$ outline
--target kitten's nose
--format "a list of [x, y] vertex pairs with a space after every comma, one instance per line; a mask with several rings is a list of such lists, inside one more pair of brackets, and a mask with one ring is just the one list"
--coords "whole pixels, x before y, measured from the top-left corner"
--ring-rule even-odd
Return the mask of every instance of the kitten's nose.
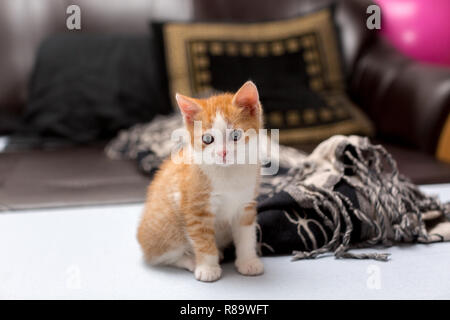
[[225, 158], [227, 153], [228, 152], [224, 149], [225, 150], [219, 151], [218, 150], [217, 155], [223, 158]]

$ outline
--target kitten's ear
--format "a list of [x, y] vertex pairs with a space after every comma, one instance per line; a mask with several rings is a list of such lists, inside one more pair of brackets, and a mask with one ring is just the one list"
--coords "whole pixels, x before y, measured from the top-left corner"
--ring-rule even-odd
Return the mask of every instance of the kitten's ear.
[[175, 97], [176, 97], [176, 100], [181, 112], [185, 118], [186, 122], [193, 122], [194, 120], [195, 115], [201, 111], [201, 107], [191, 98], [182, 95], [177, 93]]
[[259, 94], [256, 85], [251, 81], [247, 81], [237, 92], [234, 96], [232, 103], [237, 106], [248, 108], [252, 112], [259, 110]]

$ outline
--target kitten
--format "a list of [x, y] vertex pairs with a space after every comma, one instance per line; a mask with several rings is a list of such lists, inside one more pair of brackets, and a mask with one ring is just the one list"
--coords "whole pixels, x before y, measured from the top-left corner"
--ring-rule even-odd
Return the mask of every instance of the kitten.
[[[260, 168], [258, 161], [248, 163], [248, 151], [245, 164], [232, 163], [236, 160], [230, 151], [238, 143], [249, 144], [249, 139], [257, 134], [262, 125], [262, 110], [257, 89], [253, 82], [247, 81], [235, 94], [227, 93], [204, 99], [195, 99], [177, 94], [176, 99], [191, 139], [186, 148], [179, 152], [191, 159], [198, 155], [213, 158], [215, 163], [177, 163], [168, 158], [163, 164], [149, 187], [147, 199], [142, 219], [138, 231], [138, 239], [147, 261], [151, 264], [165, 264], [187, 269], [194, 273], [197, 280], [204, 281], [214, 281], [220, 278], [222, 271], [218, 261], [223, 257], [222, 250], [233, 241], [236, 249], [236, 258], [235, 265], [240, 273], [246, 275], [257, 275], [263, 273], [263, 265], [256, 252], [256, 201]], [[202, 135], [194, 136], [194, 121], [201, 121]], [[195, 143], [201, 147], [196, 150]]]

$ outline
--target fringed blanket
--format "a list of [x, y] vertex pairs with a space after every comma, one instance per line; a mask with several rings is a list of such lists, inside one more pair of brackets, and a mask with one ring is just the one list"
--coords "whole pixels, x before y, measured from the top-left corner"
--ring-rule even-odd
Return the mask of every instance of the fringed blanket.
[[[307, 155], [292, 148], [280, 146], [279, 158], [272, 161], [279, 161], [280, 170], [274, 176], [263, 176], [261, 190], [258, 200], [258, 240], [261, 255], [278, 254], [293, 254], [293, 259], [315, 258], [319, 255], [331, 252], [338, 258], [374, 259], [384, 261], [388, 260], [388, 255], [384, 253], [351, 253], [349, 249], [381, 245], [386, 246], [401, 242], [415, 242], [426, 243], [450, 240], [450, 203], [442, 204], [436, 198], [425, 195], [406, 178], [399, 174], [396, 164], [389, 153], [381, 145], [372, 145], [367, 138], [356, 136], [333, 136], [319, 145], [311, 154]], [[156, 170], [164, 158], [168, 157], [174, 145], [170, 138], [172, 131], [182, 126], [182, 118], [177, 115], [158, 117], [149, 124], [137, 125], [121, 133], [106, 148], [107, 155], [114, 159], [123, 158], [136, 159], [140, 169], [150, 175]]]

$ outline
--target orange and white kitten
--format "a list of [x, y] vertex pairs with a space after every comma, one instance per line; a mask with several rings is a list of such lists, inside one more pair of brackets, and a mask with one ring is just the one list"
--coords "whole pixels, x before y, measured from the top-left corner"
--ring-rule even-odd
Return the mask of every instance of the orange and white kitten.
[[[190, 144], [180, 152], [191, 159], [197, 155], [211, 157], [216, 161], [199, 163], [194, 161], [181, 163], [166, 159], [149, 187], [142, 219], [138, 229], [138, 239], [147, 261], [151, 264], [165, 264], [187, 269], [194, 272], [196, 279], [202, 281], [215, 281], [221, 277], [222, 270], [219, 264], [223, 249], [233, 242], [236, 249], [236, 258], [235, 265], [240, 273], [246, 275], [257, 275], [263, 273], [263, 265], [256, 252], [256, 205], [255, 198], [258, 190], [260, 168], [259, 161], [237, 164], [230, 151], [239, 141], [248, 145], [251, 132], [257, 134], [262, 125], [262, 110], [257, 89], [253, 82], [247, 81], [235, 94], [227, 93], [204, 99], [195, 99], [177, 94], [176, 99], [191, 139]], [[201, 121], [202, 135], [194, 136], [194, 121]], [[194, 148], [195, 142], [201, 148]]]

